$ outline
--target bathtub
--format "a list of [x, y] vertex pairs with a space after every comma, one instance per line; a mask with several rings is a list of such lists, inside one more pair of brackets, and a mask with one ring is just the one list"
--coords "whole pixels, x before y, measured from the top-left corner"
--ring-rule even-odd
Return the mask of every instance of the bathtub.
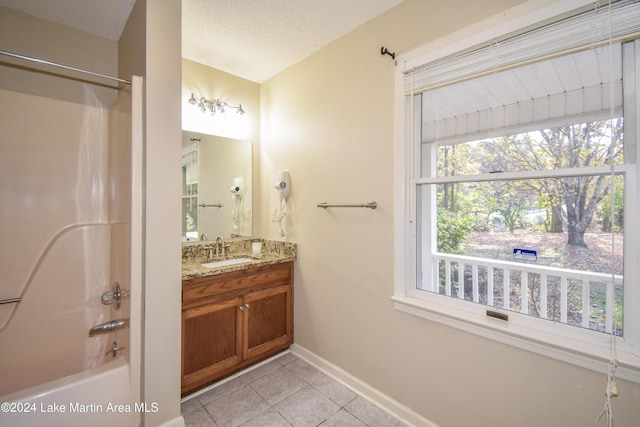
[[0, 397], [2, 407], [0, 411], [0, 426], [40, 427], [44, 426], [115, 427], [139, 426], [142, 414], [159, 410], [153, 402], [140, 403], [135, 397], [136, 392], [129, 387], [131, 373], [126, 359], [122, 358], [109, 364], [14, 393]]

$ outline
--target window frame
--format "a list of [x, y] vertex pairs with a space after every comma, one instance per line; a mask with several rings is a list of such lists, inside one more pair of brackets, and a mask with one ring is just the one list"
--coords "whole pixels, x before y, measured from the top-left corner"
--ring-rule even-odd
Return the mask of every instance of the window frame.
[[[199, 143], [197, 142], [187, 146], [182, 149], [182, 169], [186, 175], [195, 175], [195, 182], [188, 182], [185, 176], [185, 181], [183, 185], [181, 201], [183, 208], [186, 202], [195, 204], [196, 219], [196, 227], [195, 236], [188, 235], [189, 231], [185, 231], [181, 237], [187, 241], [191, 239], [198, 240], [199, 211], [198, 210], [200, 177], [199, 172]], [[197, 185], [195, 193], [186, 190], [187, 187], [191, 188], [194, 183]], [[189, 169], [193, 169], [195, 163], [195, 172]], [[185, 218], [182, 219], [184, 227]]]
[[[408, 143], [410, 127], [414, 126], [415, 135], [420, 135], [421, 120], [414, 120], [421, 115], [404, 94], [404, 70], [487, 44], [494, 40], [585, 11], [592, 7], [592, 2], [584, 0], [542, 0], [527, 2], [400, 56], [396, 73], [396, 98], [395, 103], [396, 125], [395, 167], [396, 171], [395, 246], [395, 286], [393, 300], [395, 308], [401, 311], [526, 350], [602, 373], [608, 373], [611, 351], [612, 335], [543, 320], [509, 311], [509, 322], [486, 316], [486, 311], [490, 306], [472, 303], [415, 288], [416, 256], [416, 222], [413, 217], [415, 210], [415, 197], [410, 197], [408, 193], [418, 187], [415, 179], [412, 183], [412, 171], [420, 165], [419, 160], [411, 157], [411, 150]], [[636, 286], [625, 286], [624, 305], [624, 338], [615, 337], [617, 377], [640, 383], [640, 326], [640, 291], [635, 283], [640, 275], [640, 239], [625, 238], [625, 282]], [[625, 193], [625, 212], [637, 212], [640, 181], [637, 170], [640, 154], [634, 153], [635, 167], [622, 167], [632, 190]], [[630, 105], [625, 98], [625, 114], [634, 117], [630, 129], [625, 128], [625, 134], [631, 133], [640, 146], [640, 99], [639, 95]], [[640, 42], [635, 43], [636, 66], [635, 75], [630, 83], [640, 88]], [[637, 221], [629, 220], [625, 224], [625, 235], [638, 236], [639, 231]], [[414, 147], [415, 154], [421, 152]]]

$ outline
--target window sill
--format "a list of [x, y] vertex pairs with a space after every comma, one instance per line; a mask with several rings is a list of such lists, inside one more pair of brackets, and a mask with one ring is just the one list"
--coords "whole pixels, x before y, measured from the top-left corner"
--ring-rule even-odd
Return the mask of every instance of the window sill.
[[[470, 333], [521, 349], [568, 363], [597, 372], [606, 374], [609, 366], [609, 336], [602, 334], [603, 339], [601, 343], [588, 342], [577, 338], [569, 338], [523, 325], [491, 318], [481, 313], [464, 310], [437, 302], [406, 296], [392, 296], [395, 306], [400, 311], [449, 326]], [[640, 356], [622, 349], [618, 344], [617, 354], [618, 364], [615, 377], [640, 384]], [[509, 313], [510, 318], [515, 313]]]

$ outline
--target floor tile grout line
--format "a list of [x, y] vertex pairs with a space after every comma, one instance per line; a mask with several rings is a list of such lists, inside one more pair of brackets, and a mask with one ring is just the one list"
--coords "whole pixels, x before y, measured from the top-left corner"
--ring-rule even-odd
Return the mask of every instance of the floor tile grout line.
[[[337, 406], [337, 410], [318, 424], [319, 426], [343, 410], [360, 422], [364, 425], [368, 426], [365, 421], [361, 419], [347, 408], [351, 403], [360, 398], [377, 408], [377, 406], [363, 397], [358, 393], [351, 390], [306, 361], [289, 352], [285, 352], [267, 360], [258, 366], [252, 369], [243, 371], [221, 383], [216, 383], [210, 388], [201, 393], [196, 394], [182, 400], [182, 404], [196, 398], [197, 406], [183, 414], [184, 415], [202, 407], [216, 426], [217, 424], [215, 418], [207, 409], [206, 406], [217, 400], [246, 386], [259, 396], [269, 406], [265, 410], [244, 422], [247, 423], [256, 418], [263, 415], [270, 410], [273, 410], [289, 424], [291, 424], [290, 420], [281, 411], [276, 408], [279, 404], [305, 389], [310, 388]], [[260, 379], [282, 368], [284, 368], [290, 373], [303, 382], [305, 386], [288, 395], [272, 405], [268, 400], [253, 387], [251, 385]], [[198, 398], [208, 392], [224, 385], [233, 380], [249, 374], [256, 369], [271, 362], [275, 362], [280, 366], [274, 369], [270, 370], [246, 383], [243, 383], [236, 388], [213, 398], [209, 403], [205, 404]], [[318, 389], [317, 383], [323, 378], [321, 377], [326, 377], [350, 391], [354, 396], [342, 405]], [[319, 378], [313, 379], [313, 375], [308, 379], [289, 367], [287, 367], [300, 360], [306, 366], [302, 368], [310, 367], [321, 374]], [[285, 364], [283, 359], [290, 355], [294, 357]], [[399, 419], [396, 425], [400, 424]]]
[[[354, 397], [344, 404], [341, 405], [340, 403], [335, 401], [318, 389], [313, 383], [302, 377], [293, 371], [289, 369], [288, 370], [307, 384], [303, 389], [297, 390], [290, 395], [289, 395], [272, 405], [268, 401], [270, 407], [254, 418], [256, 418], [261, 415], [270, 410], [274, 410], [288, 422], [290, 421], [286, 418], [286, 414], [283, 413], [277, 408], [278, 404], [307, 388], [311, 388], [336, 405], [337, 410], [328, 417], [322, 420], [316, 427], [317, 427], [342, 410], [344, 410], [364, 425], [368, 427], [365, 421], [361, 419], [355, 414], [348, 410], [347, 406], [359, 397], [362, 397], [358, 394], [354, 392]], [[253, 389], [256, 393], [260, 394], [255, 388], [251, 387], [252, 382], [245, 384]], [[322, 375], [327, 376], [323, 372]], [[287, 368], [284, 364], [283, 367]], [[257, 379], [253, 381], [254, 383]], [[288, 364], [294, 363], [292, 362]]]
[[[207, 392], [223, 385], [250, 372], [254, 371], [267, 364], [273, 361], [276, 361], [280, 358], [290, 355], [297, 358], [290, 350], [286, 350], [262, 361], [243, 370], [212, 384], [194, 392], [182, 398], [180, 403], [183, 403], [199, 396]], [[281, 362], [277, 362], [282, 366], [284, 366]]]
[[[295, 376], [306, 384], [313, 387], [313, 384], [290, 369], [286, 368], [286, 366], [279, 362], [280, 367], [267, 372], [260, 376], [255, 378], [250, 382], [245, 383], [239, 386], [235, 389], [227, 392], [215, 397], [215, 398], [205, 404], [198, 398], [203, 395], [207, 393], [206, 392], [193, 397], [201, 406], [205, 406], [210, 403], [230, 393], [231, 393], [244, 386], [251, 386], [251, 384], [276, 371], [281, 368], [285, 368], [290, 373]], [[208, 392], [214, 390], [219, 387], [221, 387], [229, 383], [234, 379], [241, 378], [243, 375], [248, 374], [253, 371], [246, 371], [237, 376], [231, 380], [221, 383], [215, 384], [215, 386], [206, 391]], [[257, 393], [260, 394], [254, 387], [250, 387]], [[189, 398], [185, 402], [190, 400], [193, 398]]]

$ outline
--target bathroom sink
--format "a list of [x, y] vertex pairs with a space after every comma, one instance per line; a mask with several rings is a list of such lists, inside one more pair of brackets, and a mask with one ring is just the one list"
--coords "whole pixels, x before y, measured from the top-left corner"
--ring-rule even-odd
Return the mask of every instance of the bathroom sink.
[[250, 258], [243, 257], [241, 258], [227, 259], [201, 264], [203, 267], [210, 268], [216, 268], [234, 265], [249, 262], [253, 260]]

